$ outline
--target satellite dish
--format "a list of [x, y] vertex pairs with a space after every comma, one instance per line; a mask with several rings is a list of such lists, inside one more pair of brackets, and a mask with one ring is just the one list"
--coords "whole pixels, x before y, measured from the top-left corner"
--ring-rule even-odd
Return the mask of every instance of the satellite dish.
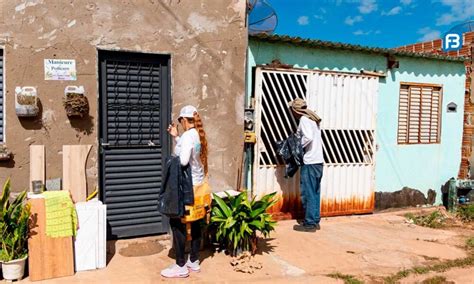
[[254, 34], [265, 33], [269, 34], [273, 33], [277, 26], [278, 21], [276, 13], [274, 9], [264, 0], [248, 0], [249, 25], [249, 34]]
[[471, 20], [455, 26], [448, 31], [448, 33], [456, 33], [461, 34], [474, 31], [474, 20]]

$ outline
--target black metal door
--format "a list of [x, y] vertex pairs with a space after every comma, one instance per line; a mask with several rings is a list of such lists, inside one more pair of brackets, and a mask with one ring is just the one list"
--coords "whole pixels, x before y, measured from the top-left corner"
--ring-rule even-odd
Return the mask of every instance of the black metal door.
[[100, 172], [101, 198], [107, 205], [107, 217], [108, 239], [139, 236], [168, 232], [168, 220], [157, 211], [157, 197], [162, 182], [163, 168], [166, 158], [169, 154], [169, 147], [170, 143], [166, 130], [169, 120], [171, 108], [170, 97], [170, 83], [169, 56], [123, 52], [99, 51], [100, 101]]

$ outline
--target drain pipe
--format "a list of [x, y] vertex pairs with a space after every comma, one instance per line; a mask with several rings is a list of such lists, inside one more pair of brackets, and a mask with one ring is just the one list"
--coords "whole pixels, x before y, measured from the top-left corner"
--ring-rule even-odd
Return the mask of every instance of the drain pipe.
[[252, 103], [252, 98], [251, 89], [252, 81], [251, 77], [250, 77], [252, 73], [249, 67], [249, 49], [247, 46], [246, 53], [245, 78], [245, 100], [244, 111], [245, 109], [244, 118], [244, 129], [245, 133], [244, 150], [245, 155], [244, 160], [244, 167], [245, 189], [247, 193], [248, 198], [252, 198], [253, 194], [252, 174], [253, 154], [253, 146], [255, 142], [254, 115]]

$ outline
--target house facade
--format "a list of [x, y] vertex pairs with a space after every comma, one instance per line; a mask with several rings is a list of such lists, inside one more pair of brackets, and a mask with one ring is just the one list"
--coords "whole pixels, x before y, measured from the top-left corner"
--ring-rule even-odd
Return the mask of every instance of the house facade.
[[462, 158], [458, 176], [459, 179], [470, 179], [474, 178], [474, 160], [473, 149], [474, 145], [473, 141], [474, 129], [474, 124], [472, 118], [474, 111], [474, 91], [472, 82], [474, 74], [472, 71], [474, 48], [474, 32], [465, 32], [463, 35], [463, 45], [460, 49], [455, 51], [443, 52], [442, 46], [443, 42], [442, 39], [437, 39], [430, 41], [411, 44], [396, 48], [396, 50], [420, 53], [436, 54], [447, 55], [455, 57], [461, 57], [465, 58], [466, 75], [465, 88], [464, 119], [462, 149]]
[[437, 192], [437, 203], [441, 201], [440, 187], [450, 178], [457, 175], [461, 159], [465, 72], [462, 60], [451, 57], [403, 52], [282, 36], [260, 36], [250, 36], [249, 45], [247, 100], [255, 112], [255, 119], [257, 142], [254, 149], [256, 158], [253, 171], [253, 191], [260, 194], [277, 190], [283, 199], [275, 210], [285, 214], [297, 215], [301, 210], [298, 177], [289, 180], [283, 178], [284, 165], [275, 156], [275, 150], [272, 141], [280, 139], [296, 128], [285, 104], [296, 97], [306, 98], [308, 105], [322, 117], [321, 125], [325, 157], [325, 165], [322, 186], [322, 214], [326, 216], [370, 212], [374, 210], [375, 192], [394, 192], [406, 187], [416, 189], [425, 194], [431, 189]]
[[[100, 197], [108, 206], [108, 223], [112, 236], [121, 237], [151, 234], [168, 230], [156, 208], [158, 192], [161, 184], [165, 159], [172, 152], [172, 142], [165, 130], [170, 122], [176, 122], [177, 114], [182, 106], [190, 104], [196, 106], [201, 114], [209, 143], [209, 156], [210, 182], [214, 191], [235, 188], [243, 144], [243, 107], [245, 92], [245, 60], [247, 44], [246, 0], [203, 1], [102, 1], [72, 1], [60, 4], [56, 1], [2, 1], [0, 7], [0, 143], [7, 146], [12, 155], [10, 160], [0, 162], [0, 181], [11, 177], [13, 189], [19, 191], [30, 186], [30, 145], [45, 145], [45, 179], [62, 178], [63, 145], [92, 145], [92, 149], [85, 165], [76, 165], [85, 169], [89, 194], [98, 188]], [[83, 92], [88, 101], [88, 112], [81, 117], [68, 117], [62, 101], [70, 90]], [[33, 112], [20, 115], [18, 111], [18, 95], [37, 93]]]

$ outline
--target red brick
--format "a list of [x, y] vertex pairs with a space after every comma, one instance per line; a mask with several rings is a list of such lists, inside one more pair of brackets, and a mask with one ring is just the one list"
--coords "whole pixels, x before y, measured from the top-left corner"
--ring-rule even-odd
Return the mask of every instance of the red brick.
[[449, 56], [456, 57], [458, 56], [458, 52], [453, 50], [454, 51], [451, 51], [447, 52], [448, 57]]
[[464, 34], [464, 44], [466, 45], [473, 42], [474, 40], [474, 32], [469, 32]]
[[422, 52], [423, 50], [423, 43], [417, 43], [416, 45], [415, 43], [414, 50], [416, 52]]

